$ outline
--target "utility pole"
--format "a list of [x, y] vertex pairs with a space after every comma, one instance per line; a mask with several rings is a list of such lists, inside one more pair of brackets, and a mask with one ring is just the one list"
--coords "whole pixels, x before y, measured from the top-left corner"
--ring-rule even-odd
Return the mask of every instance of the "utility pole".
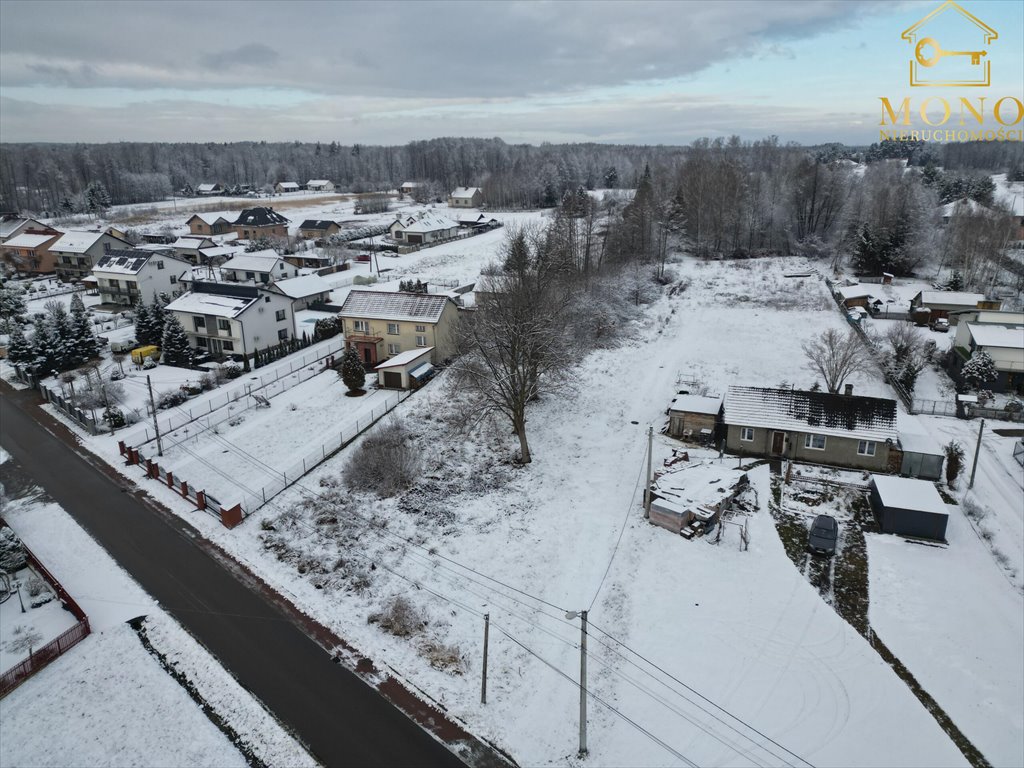
[[979, 430], [976, 447], [973, 460], [971, 475], [968, 488], [972, 489], [974, 484], [982, 437], [985, 422], [982, 418], [979, 426]]
[[157, 411], [153, 394], [151, 383], [151, 376], [147, 374], [147, 384], [150, 400], [150, 404], [153, 416], [154, 427], [156, 435], [156, 439], [158, 448], [158, 456], [162, 456], [162, 444], [160, 435], [157, 415]]
[[584, 758], [587, 754], [587, 722], [586, 703], [587, 693], [586, 682], [587, 638], [587, 617], [588, 611], [584, 610], [581, 614], [581, 657], [580, 692], [579, 757]]
[[486, 705], [487, 674], [488, 654], [489, 624], [489, 613], [484, 615], [485, 622], [484, 639], [482, 676], [481, 699], [481, 704]]
[[646, 483], [644, 501], [644, 515], [645, 519], [649, 519], [650, 515], [651, 502], [652, 472], [652, 458], [653, 436], [653, 425], [649, 425], [648, 432], [647, 461]]

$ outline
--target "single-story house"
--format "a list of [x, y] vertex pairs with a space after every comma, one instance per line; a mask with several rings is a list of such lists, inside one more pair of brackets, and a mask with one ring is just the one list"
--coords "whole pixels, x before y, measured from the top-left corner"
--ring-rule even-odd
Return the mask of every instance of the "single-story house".
[[234, 222], [233, 227], [239, 238], [254, 239], [262, 236], [284, 238], [288, 236], [287, 228], [290, 220], [268, 207], [254, 207], [242, 211]]
[[51, 274], [56, 271], [57, 257], [49, 249], [64, 233], [46, 227], [46, 231], [27, 230], [11, 238], [0, 244], [0, 257], [7, 268], [19, 273], [32, 275]]
[[12, 238], [24, 233], [43, 233], [49, 231], [57, 231], [45, 224], [33, 219], [10, 214], [0, 217], [0, 244], [3, 244]]
[[237, 254], [221, 265], [221, 272], [225, 281], [241, 283], [259, 283], [266, 284], [276, 281], [298, 276], [298, 269], [288, 263], [272, 249], [267, 250]]
[[91, 271], [98, 259], [112, 250], [132, 247], [128, 241], [107, 230], [69, 230], [50, 246], [49, 250], [56, 256], [56, 275], [63, 282], [75, 282], [91, 276]]
[[984, 294], [933, 290], [919, 292], [911, 301], [911, 312], [916, 321], [928, 309], [927, 321], [939, 318], [947, 318], [951, 325], [957, 325], [960, 314], [978, 309], [997, 310], [1001, 309], [1001, 301], [987, 299]]
[[934, 484], [924, 480], [878, 475], [871, 475], [869, 496], [872, 509], [882, 532], [935, 540], [944, 541], [948, 519], [947, 509]]
[[991, 209], [976, 201], [970, 198], [965, 197], [955, 201], [945, 204], [940, 207], [940, 215], [943, 225], [947, 225], [954, 216], [990, 216], [995, 213]]
[[840, 286], [835, 291], [836, 295], [840, 298], [845, 308], [860, 307], [866, 308], [871, 300], [873, 299], [872, 290], [867, 286], [859, 284], [854, 285]]
[[341, 227], [335, 220], [321, 220], [309, 219], [304, 221], [300, 224], [298, 233], [300, 237], [304, 239], [315, 240], [328, 237], [341, 231]]
[[230, 232], [237, 217], [237, 213], [221, 211], [222, 212], [197, 213], [192, 215], [187, 222], [191, 234], [205, 236], [224, 234]]
[[318, 270], [332, 266], [332, 257], [329, 255], [317, 250], [310, 250], [308, 251], [300, 251], [290, 254], [285, 254], [283, 257], [287, 263], [300, 269], [314, 269]]
[[216, 242], [207, 236], [197, 235], [183, 235], [173, 242], [171, 246], [177, 256], [187, 260], [193, 264], [198, 264], [203, 249], [212, 248], [216, 246]]
[[431, 362], [436, 365], [451, 357], [453, 350], [451, 333], [459, 311], [455, 302], [448, 296], [440, 295], [353, 289], [348, 294], [339, 313], [347, 347], [356, 349], [367, 368], [374, 367], [382, 361], [409, 350], [431, 348]]
[[323, 278], [314, 274], [294, 277], [281, 280], [276, 280], [269, 285], [268, 290], [283, 294], [291, 299], [294, 311], [307, 309], [314, 304], [323, 304], [329, 301], [332, 288]]
[[184, 327], [190, 346], [199, 352], [219, 356], [236, 356], [240, 359], [252, 359], [256, 349], [266, 349], [294, 336], [294, 316], [289, 298], [256, 285], [241, 285], [228, 283], [193, 281], [190, 290], [167, 305], [165, 310], [174, 314]]
[[336, 188], [332, 181], [321, 179], [315, 179], [313, 180], [309, 180], [306, 185], [306, 189], [310, 191], [327, 192], [332, 192]]
[[421, 213], [417, 215], [408, 215], [400, 216], [389, 228], [389, 236], [395, 241], [412, 245], [428, 244], [453, 238], [457, 235], [458, 225], [446, 217], [431, 213]]
[[420, 182], [413, 182], [407, 181], [402, 184], [399, 188], [399, 192], [406, 195], [411, 195], [417, 188], [421, 186]]
[[996, 392], [1014, 392], [1024, 395], [1024, 317], [1020, 313], [980, 312], [972, 315], [975, 319], [961, 322], [958, 326], [953, 343], [953, 353], [950, 357], [951, 373], [957, 380], [961, 380], [963, 367], [976, 351], [983, 350], [992, 358], [998, 375], [996, 380], [985, 385], [987, 389]]
[[278, 194], [292, 193], [300, 191], [301, 187], [297, 182], [286, 181], [276, 183], [274, 187], [275, 192]]
[[713, 528], [719, 521], [722, 513], [727, 510], [733, 499], [746, 487], [748, 480], [745, 472], [719, 463], [694, 463], [683, 463], [681, 467], [657, 476], [651, 489], [650, 522], [673, 532], [690, 538]]
[[416, 389], [428, 380], [432, 375], [434, 370], [429, 358], [434, 348], [428, 347], [420, 349], [413, 349], [401, 352], [375, 367], [378, 374], [378, 383], [382, 388], [399, 389]]
[[674, 397], [669, 406], [669, 425], [668, 434], [674, 437], [695, 442], [706, 442], [713, 439], [722, 408], [723, 398], [719, 396], [707, 396], [681, 393]]
[[845, 394], [750, 386], [730, 386], [724, 400], [723, 422], [726, 426], [726, 446], [732, 452], [876, 471], [889, 471], [890, 449], [897, 444], [896, 404], [894, 400], [853, 395], [851, 386], [847, 385]]
[[200, 183], [195, 189], [196, 196], [208, 196], [221, 195], [225, 193], [225, 188], [220, 183]]
[[176, 257], [174, 251], [167, 249], [163, 251], [130, 248], [113, 250], [100, 258], [92, 271], [92, 276], [96, 279], [101, 303], [130, 307], [141, 299], [146, 303], [151, 303], [160, 294], [175, 296], [180, 293], [179, 276], [191, 266], [189, 261]]
[[479, 207], [483, 199], [482, 189], [477, 187], [458, 187], [449, 194], [448, 201], [449, 207], [460, 208], [475, 208]]

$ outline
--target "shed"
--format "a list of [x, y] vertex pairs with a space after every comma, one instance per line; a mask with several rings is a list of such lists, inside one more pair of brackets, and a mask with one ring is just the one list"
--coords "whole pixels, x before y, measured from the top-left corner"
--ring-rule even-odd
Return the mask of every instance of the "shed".
[[403, 352], [376, 366], [381, 387], [392, 389], [416, 389], [432, 376], [434, 371], [429, 358], [434, 347], [425, 347]]
[[944, 452], [938, 442], [926, 434], [908, 433], [901, 433], [899, 439], [902, 456], [900, 474], [909, 477], [936, 481], [941, 479], [944, 459]]
[[872, 475], [870, 485], [870, 499], [873, 511], [882, 532], [944, 541], [948, 519], [946, 506], [933, 483], [923, 480], [880, 475]]
[[709, 439], [714, 434], [722, 408], [723, 396], [708, 396], [679, 393], [671, 402], [669, 408], [669, 434], [674, 437], [689, 440], [697, 440], [703, 435]]
[[709, 462], [688, 464], [657, 477], [651, 489], [650, 522], [673, 532], [683, 534], [689, 529], [691, 533], [709, 530], [717, 523], [722, 513], [728, 509], [734, 499], [748, 483], [746, 472], [716, 463]]

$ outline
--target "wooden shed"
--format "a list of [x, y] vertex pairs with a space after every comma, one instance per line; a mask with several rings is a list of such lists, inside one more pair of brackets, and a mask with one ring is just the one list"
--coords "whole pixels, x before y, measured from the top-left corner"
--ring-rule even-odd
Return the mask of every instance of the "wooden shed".
[[872, 474], [870, 485], [870, 499], [873, 511], [882, 532], [936, 540], [945, 541], [948, 514], [944, 503], [933, 483], [923, 480]]
[[430, 359], [434, 347], [423, 347], [399, 353], [383, 363], [377, 365], [375, 369], [378, 373], [379, 384], [382, 388], [397, 389], [416, 389], [432, 376], [434, 372]]
[[723, 400], [722, 396], [706, 396], [683, 393], [676, 396], [671, 402], [669, 408], [669, 435], [680, 439], [696, 441], [709, 441], [713, 438], [721, 413]]

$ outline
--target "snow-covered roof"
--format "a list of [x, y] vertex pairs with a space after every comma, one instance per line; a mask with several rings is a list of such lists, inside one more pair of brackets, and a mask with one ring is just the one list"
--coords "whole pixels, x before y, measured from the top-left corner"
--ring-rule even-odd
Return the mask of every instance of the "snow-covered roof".
[[196, 191], [201, 192], [210, 192], [215, 190], [219, 188], [222, 188], [220, 184], [212, 183], [203, 183], [196, 186]]
[[937, 514], [948, 515], [947, 509], [933, 483], [923, 480], [872, 474], [871, 479], [883, 505], [887, 507], [916, 510]]
[[402, 184], [400, 188], [412, 188], [419, 187], [421, 184], [418, 182], [411, 182], [407, 181]]
[[193, 214], [189, 219], [190, 222], [193, 218], [198, 218], [208, 225], [212, 225], [222, 220], [229, 224], [234, 222], [237, 215], [235, 212], [225, 211], [219, 211], [217, 212], [203, 212]]
[[687, 395], [677, 395], [671, 402], [670, 409], [674, 411], [703, 414], [717, 415], [721, 407], [723, 399], [722, 396], [706, 396], [685, 394]]
[[320, 275], [311, 274], [278, 281], [274, 284], [276, 288], [290, 298], [297, 299], [329, 292], [333, 289]]
[[867, 297], [872, 295], [871, 290], [866, 286], [857, 283], [856, 285], [844, 286], [839, 287], [836, 292], [845, 300], [856, 298]]
[[438, 322], [447, 303], [451, 301], [447, 296], [409, 293], [360, 290], [352, 289], [342, 305], [341, 314], [346, 316], [398, 321], [418, 321], [434, 323]]
[[325, 186], [332, 183], [328, 180], [320, 179], [316, 179], [307, 181], [307, 187]]
[[298, 183], [294, 182], [278, 182], [277, 186], [286, 189], [299, 189]]
[[237, 316], [258, 300], [258, 297], [238, 297], [189, 291], [168, 304], [165, 309], [173, 311], [232, 318]]
[[967, 307], [977, 307], [978, 303], [985, 300], [984, 294], [963, 292], [943, 291], [923, 291], [919, 294], [921, 297], [921, 304], [925, 306], [938, 305], [949, 305]]
[[207, 237], [199, 235], [185, 235], [178, 238], [170, 247], [178, 249], [199, 249], [204, 242], [214, 243], [211, 239]]
[[1007, 348], [1019, 350], [1024, 350], [1024, 326], [1010, 327], [988, 324], [967, 323], [967, 327], [976, 344], [981, 347]]
[[697, 506], [714, 505], [730, 494], [737, 484], [746, 473], [733, 467], [728, 467], [722, 464], [693, 462], [684, 464], [680, 467], [658, 477], [654, 485], [654, 491], [680, 512], [688, 511]]
[[973, 324], [1021, 325], [1024, 325], [1024, 312], [1018, 312], [998, 310], [985, 310], [978, 312], [974, 320], [969, 321]]
[[222, 265], [223, 270], [232, 270], [258, 272], [272, 272], [278, 263], [283, 261], [280, 256], [273, 251], [259, 251], [251, 253], [241, 253], [234, 256]]
[[200, 249], [201, 254], [208, 258], [227, 257], [245, 252], [243, 246], [214, 246]]
[[27, 249], [36, 248], [50, 240], [59, 236], [59, 233], [41, 234], [30, 234], [24, 233], [12, 238], [3, 244], [4, 247], [19, 248], [25, 248]]
[[734, 386], [729, 387], [724, 403], [724, 422], [731, 425], [767, 428], [877, 441], [896, 440], [896, 402], [888, 399], [777, 388]]
[[376, 370], [403, 366], [411, 363], [422, 357], [431, 353], [434, 347], [426, 347], [406, 351], [392, 357], [388, 360], [376, 366]]
[[482, 192], [481, 188], [475, 187], [457, 187], [450, 195], [451, 198], [458, 199], [471, 199], [476, 194]]
[[899, 440], [902, 448], [904, 452], [938, 456], [944, 456], [943, 449], [937, 441], [929, 435], [925, 434], [912, 433], [905, 433], [901, 432]]
[[272, 226], [280, 224], [288, 224], [289, 220], [282, 215], [267, 207], [254, 207], [242, 211], [238, 216], [234, 223], [237, 226]]
[[51, 246], [51, 250], [70, 253], [85, 253], [92, 247], [107, 233], [99, 231], [69, 230], [57, 241]]
[[309, 219], [302, 222], [299, 227], [300, 230], [318, 230], [325, 231], [334, 226], [338, 226], [336, 221], [328, 219]]
[[960, 215], [973, 215], [981, 213], [990, 213], [991, 209], [970, 198], [963, 198], [946, 204], [941, 207], [941, 217], [948, 218], [955, 214]]
[[407, 216], [401, 217], [395, 222], [402, 231], [414, 233], [426, 233], [455, 228], [458, 226], [456, 222], [446, 217], [443, 217], [436, 214], [426, 213], [420, 216]]
[[16, 218], [5, 219], [0, 222], [0, 237], [8, 237], [11, 233], [15, 231], [29, 220], [25, 218]]
[[127, 275], [138, 274], [151, 259], [174, 262], [169, 266], [183, 268], [190, 266], [188, 262], [178, 258], [168, 252], [157, 252], [149, 250], [130, 248], [113, 250], [99, 258], [92, 271], [96, 273], [107, 273]]

